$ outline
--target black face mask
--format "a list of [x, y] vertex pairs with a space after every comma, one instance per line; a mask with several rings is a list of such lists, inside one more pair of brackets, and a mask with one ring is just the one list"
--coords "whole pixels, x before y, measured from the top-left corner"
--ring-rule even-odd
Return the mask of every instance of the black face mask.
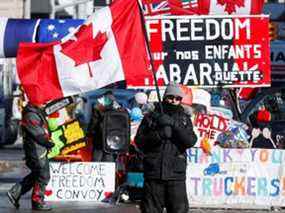
[[171, 103], [164, 101], [163, 104], [163, 110], [167, 113], [175, 112], [179, 110], [183, 110], [183, 107], [179, 104], [180, 105], [175, 105]]

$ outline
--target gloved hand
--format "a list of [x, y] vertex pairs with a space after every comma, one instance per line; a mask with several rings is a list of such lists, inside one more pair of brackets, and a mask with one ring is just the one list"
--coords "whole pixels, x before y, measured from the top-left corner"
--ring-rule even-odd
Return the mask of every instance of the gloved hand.
[[172, 118], [168, 115], [163, 113], [162, 115], [161, 113], [159, 117], [158, 115], [157, 122], [159, 126], [170, 126], [170, 127], [174, 125], [174, 121], [173, 118]]
[[159, 134], [162, 139], [167, 139], [171, 138], [172, 134], [172, 128], [169, 126], [163, 126], [163, 127], [159, 129]]

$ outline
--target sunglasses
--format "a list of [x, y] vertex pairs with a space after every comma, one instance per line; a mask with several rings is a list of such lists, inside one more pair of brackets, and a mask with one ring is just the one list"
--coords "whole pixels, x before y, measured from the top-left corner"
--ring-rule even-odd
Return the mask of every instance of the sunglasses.
[[171, 96], [167, 96], [166, 99], [171, 100], [181, 101], [182, 99], [182, 97], [176, 96], [169, 95]]

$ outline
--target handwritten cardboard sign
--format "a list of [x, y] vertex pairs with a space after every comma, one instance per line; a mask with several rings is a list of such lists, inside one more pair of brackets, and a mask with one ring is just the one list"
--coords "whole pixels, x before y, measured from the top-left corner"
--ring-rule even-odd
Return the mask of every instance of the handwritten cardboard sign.
[[197, 113], [194, 120], [194, 126], [198, 137], [201, 138], [206, 137], [214, 141], [219, 133], [223, 132], [227, 130], [229, 125], [229, 119], [219, 115], [215, 114], [209, 114]]
[[284, 164], [285, 150], [277, 149], [223, 149], [219, 147], [213, 147], [211, 156], [205, 153], [200, 149], [192, 148], [187, 150], [187, 154], [188, 158], [187, 165], [186, 183], [189, 202], [192, 206], [200, 206], [205, 207], [209, 206], [222, 207], [226, 206], [231, 207], [237, 207], [242, 204], [248, 206], [256, 207], [261, 206], [284, 206], [285, 200], [285, 177]]
[[115, 190], [115, 163], [92, 162], [79, 162], [69, 163], [58, 162], [54, 163], [50, 163], [50, 169], [51, 177], [47, 189], [51, 191], [50, 195], [45, 197], [47, 201], [102, 201], [106, 195]]

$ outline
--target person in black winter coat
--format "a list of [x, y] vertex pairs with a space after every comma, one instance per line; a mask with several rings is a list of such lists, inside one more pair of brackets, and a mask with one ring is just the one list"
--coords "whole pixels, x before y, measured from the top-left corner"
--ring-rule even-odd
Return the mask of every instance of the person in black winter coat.
[[188, 212], [188, 202], [185, 183], [186, 175], [186, 149], [195, 145], [197, 138], [193, 130], [192, 123], [189, 116], [185, 113], [181, 103], [182, 98], [184, 95], [178, 84], [170, 83], [167, 87], [164, 95], [162, 104], [163, 108], [163, 113], [161, 113], [158, 103], [153, 111], [145, 115], [139, 127], [135, 140], [138, 147], [144, 154], [143, 166], [144, 168], [144, 195], [141, 204], [141, 209], [143, 213], [162, 213], [165, 206], [168, 213], [184, 213]]
[[20, 182], [15, 184], [7, 193], [9, 199], [13, 205], [17, 208], [19, 208], [19, 201], [21, 196], [33, 188], [32, 197], [32, 208], [35, 210], [51, 210], [50, 206], [47, 205], [44, 201], [45, 188], [49, 181], [50, 177], [49, 162], [47, 156], [48, 150], [52, 148], [55, 145], [50, 141], [50, 137], [47, 126], [47, 122], [44, 114], [39, 106], [36, 106], [29, 103], [25, 107], [23, 111], [22, 118], [23, 146], [24, 151], [25, 155], [25, 159], [27, 167], [31, 170], [31, 173], [25, 177]]

